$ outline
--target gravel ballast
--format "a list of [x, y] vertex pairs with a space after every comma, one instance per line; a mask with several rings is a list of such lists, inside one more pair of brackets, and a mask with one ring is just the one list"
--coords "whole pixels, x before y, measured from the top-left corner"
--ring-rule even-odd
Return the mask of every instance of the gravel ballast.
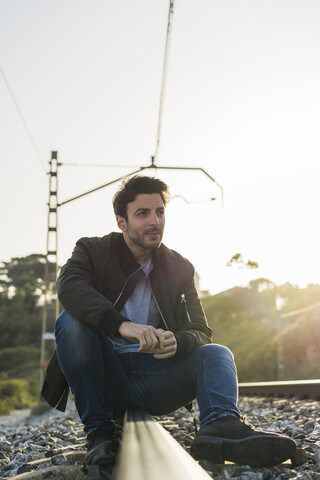
[[[56, 479], [80, 480], [84, 478], [82, 467], [84, 460], [86, 439], [76, 411], [71, 402], [67, 412], [63, 413], [51, 410], [41, 415], [19, 420], [9, 423], [0, 417], [0, 479], [34, 480], [47, 478]], [[276, 467], [255, 469], [232, 464], [214, 465], [208, 462], [201, 463], [212, 478], [219, 480], [238, 479], [242, 480], [295, 479], [320, 479], [320, 419], [319, 402], [315, 400], [307, 400], [271, 398], [240, 397], [240, 408], [247, 421], [257, 428], [285, 434], [295, 439], [298, 449], [292, 464], [290, 460]], [[188, 452], [195, 433], [192, 415], [183, 408], [167, 416], [154, 417]]]

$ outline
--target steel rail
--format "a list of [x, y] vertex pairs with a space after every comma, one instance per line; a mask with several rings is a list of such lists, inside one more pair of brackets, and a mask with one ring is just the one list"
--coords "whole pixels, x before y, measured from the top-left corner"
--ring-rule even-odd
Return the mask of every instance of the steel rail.
[[[137, 409], [128, 409], [125, 415], [121, 447], [116, 468], [114, 472], [117, 480], [131, 480], [136, 478], [140, 480], [207, 480], [211, 478], [199, 465], [176, 441], [168, 432], [145, 411]], [[243, 383], [239, 383], [239, 395], [279, 396], [288, 397], [295, 396], [300, 399], [307, 398], [320, 400], [320, 378], [310, 380]]]
[[300, 398], [305, 398], [320, 399], [320, 379], [313, 379], [311, 380], [289, 381], [261, 382], [251, 383], [239, 383], [239, 391], [240, 395], [282, 396], [296, 396]]
[[118, 462], [115, 473], [117, 480], [131, 480], [133, 479], [142, 480], [208, 480], [212, 478], [198, 464], [173, 438], [170, 434], [145, 411], [136, 409], [129, 409], [125, 415], [121, 447]]

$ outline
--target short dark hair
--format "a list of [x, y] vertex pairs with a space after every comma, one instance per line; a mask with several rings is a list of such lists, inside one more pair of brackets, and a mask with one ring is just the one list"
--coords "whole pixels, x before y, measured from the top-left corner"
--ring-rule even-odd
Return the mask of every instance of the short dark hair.
[[125, 177], [122, 182], [120, 188], [113, 198], [113, 207], [115, 215], [119, 215], [127, 220], [127, 204], [134, 201], [138, 194], [150, 194], [159, 193], [165, 206], [169, 200], [169, 188], [167, 184], [158, 178], [153, 177], [136, 175], [131, 178]]

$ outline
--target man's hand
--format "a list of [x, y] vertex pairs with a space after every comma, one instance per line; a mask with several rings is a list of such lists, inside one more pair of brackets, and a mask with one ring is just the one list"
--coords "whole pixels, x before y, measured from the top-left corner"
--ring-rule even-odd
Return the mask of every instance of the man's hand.
[[177, 347], [176, 339], [173, 333], [169, 331], [165, 331], [161, 329], [157, 329], [149, 325], [143, 325], [125, 321], [121, 323], [118, 331], [120, 335], [129, 339], [138, 341], [140, 343], [139, 352], [155, 352], [154, 358], [162, 359], [171, 357], [175, 355]]
[[158, 348], [154, 350], [154, 352], [158, 353], [154, 355], [154, 358], [161, 359], [169, 358], [175, 355], [177, 350], [177, 344], [175, 336], [174, 336], [173, 332], [169, 331], [165, 331], [161, 329], [158, 329], [159, 332], [162, 332], [163, 336], [163, 346]]

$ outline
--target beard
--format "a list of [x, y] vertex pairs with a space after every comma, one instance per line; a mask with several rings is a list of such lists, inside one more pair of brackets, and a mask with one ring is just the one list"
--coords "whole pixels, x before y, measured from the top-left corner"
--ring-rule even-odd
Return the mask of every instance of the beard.
[[[131, 242], [145, 249], [156, 249], [160, 247], [163, 235], [163, 229], [157, 228], [151, 228], [144, 231], [140, 233], [133, 229], [129, 227], [127, 233], [129, 238]], [[153, 233], [157, 235], [153, 239], [148, 236]]]

